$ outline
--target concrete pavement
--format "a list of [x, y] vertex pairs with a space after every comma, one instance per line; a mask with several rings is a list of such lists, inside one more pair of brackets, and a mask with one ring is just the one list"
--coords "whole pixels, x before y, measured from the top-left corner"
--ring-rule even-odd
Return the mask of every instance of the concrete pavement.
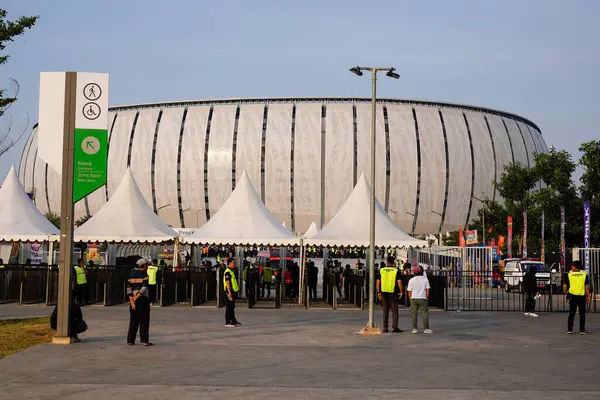
[[[432, 312], [431, 317], [433, 335], [387, 334], [376, 337], [363, 337], [357, 334], [367, 320], [367, 312], [356, 311], [305, 310], [296, 308], [249, 310], [238, 306], [238, 319], [245, 324], [238, 328], [224, 328], [224, 310], [197, 309], [181, 306], [153, 309], [150, 334], [155, 347], [127, 346], [125, 341], [128, 319], [127, 306], [111, 307], [85, 307], [83, 311], [90, 328], [83, 336], [83, 343], [66, 346], [42, 345], [0, 360], [0, 398], [37, 399], [103, 399], [107, 398], [150, 399], [168, 398], [189, 399], [209, 399], [240, 395], [248, 399], [297, 399], [318, 398], [349, 399], [379, 398], [428, 399], [570, 399], [581, 396], [591, 399], [600, 398], [600, 382], [595, 378], [600, 364], [600, 334], [566, 336], [566, 314], [543, 314], [537, 319], [524, 317], [521, 313], [477, 312]], [[0, 318], [18, 315], [20, 310], [27, 315], [50, 314], [51, 308], [1, 305]], [[599, 315], [588, 315], [588, 330], [600, 326]], [[400, 327], [408, 331], [410, 326], [408, 312], [402, 310]]]

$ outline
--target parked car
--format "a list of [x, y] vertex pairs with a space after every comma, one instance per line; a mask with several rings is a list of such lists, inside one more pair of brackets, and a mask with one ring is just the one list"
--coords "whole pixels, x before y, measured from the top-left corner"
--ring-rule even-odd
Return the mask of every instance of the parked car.
[[533, 265], [537, 270], [536, 277], [540, 291], [545, 292], [550, 292], [555, 285], [552, 279], [552, 275], [549, 267], [545, 264], [543, 262], [529, 259], [507, 259], [505, 262], [504, 283], [506, 292], [510, 292], [514, 290], [522, 294], [524, 291], [523, 279], [525, 274]]

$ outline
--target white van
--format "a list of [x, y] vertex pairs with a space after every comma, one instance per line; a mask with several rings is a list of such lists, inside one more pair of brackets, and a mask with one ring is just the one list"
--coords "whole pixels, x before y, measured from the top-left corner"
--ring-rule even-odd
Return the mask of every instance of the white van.
[[505, 262], [504, 283], [506, 292], [511, 292], [513, 289], [523, 294], [524, 290], [523, 279], [525, 274], [531, 266], [534, 266], [537, 270], [536, 276], [539, 288], [543, 291], [549, 291], [551, 288], [551, 274], [549, 269], [543, 262], [538, 261], [515, 259], [507, 259]]

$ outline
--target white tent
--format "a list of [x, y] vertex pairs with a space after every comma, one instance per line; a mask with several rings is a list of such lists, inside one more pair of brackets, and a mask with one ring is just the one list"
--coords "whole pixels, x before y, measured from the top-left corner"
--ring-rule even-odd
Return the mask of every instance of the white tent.
[[315, 235], [319, 233], [319, 229], [317, 227], [315, 222], [312, 222], [310, 226], [307, 231], [306, 231], [302, 237], [305, 239], [314, 237]]
[[75, 230], [75, 242], [162, 242], [174, 240], [178, 234], [161, 220], [148, 205], [140, 191], [129, 168], [115, 192], [107, 203], [88, 221]]
[[0, 242], [5, 241], [36, 242], [48, 241], [50, 235], [57, 235], [60, 231], [47, 220], [35, 206], [30, 199], [20, 182], [12, 166], [0, 189]]
[[181, 243], [237, 245], [263, 245], [286, 246], [296, 246], [300, 244], [300, 240], [276, 219], [262, 202], [247, 175], [244, 171], [235, 189], [216, 214], [205, 224], [192, 234], [181, 238]]
[[[371, 189], [363, 173], [350, 196], [335, 216], [322, 230], [312, 237], [304, 240], [305, 244], [311, 246], [321, 246], [340, 247], [344, 246], [355, 247], [369, 247], [370, 219], [370, 207]], [[428, 242], [411, 237], [394, 224], [380, 204], [376, 201], [375, 220], [375, 246], [380, 247], [417, 247], [426, 246]]]

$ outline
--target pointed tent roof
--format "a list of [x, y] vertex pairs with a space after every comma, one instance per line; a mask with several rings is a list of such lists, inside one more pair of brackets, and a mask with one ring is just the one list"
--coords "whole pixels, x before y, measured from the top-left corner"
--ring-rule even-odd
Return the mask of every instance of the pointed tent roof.
[[[305, 244], [319, 246], [350, 246], [365, 247], [369, 246], [370, 220], [370, 205], [371, 189], [363, 173], [348, 199], [330, 222], [319, 232], [315, 236], [305, 239]], [[380, 247], [418, 247], [427, 245], [426, 241], [413, 238], [396, 226], [378, 202], [376, 202], [375, 219], [375, 246]]]
[[142, 195], [130, 170], [128, 168], [123, 178], [110, 200], [91, 219], [76, 229], [74, 234], [76, 242], [162, 242], [174, 240], [177, 235], [175, 231], [168, 227], [152, 210], [148, 205]]
[[13, 167], [11, 167], [0, 189], [0, 241], [23, 241], [40, 242], [49, 240], [49, 236], [58, 234], [59, 230], [47, 220], [35, 206], [25, 191], [18, 178]]
[[319, 230], [316, 225], [316, 222], [313, 221], [308, 229], [302, 237], [305, 239], [314, 237], [318, 232], [319, 234]]
[[181, 238], [182, 243], [237, 245], [270, 245], [293, 246], [300, 244], [300, 240], [275, 218], [263, 203], [254, 188], [247, 175], [244, 171], [235, 189], [216, 214], [205, 224], [191, 235]]

